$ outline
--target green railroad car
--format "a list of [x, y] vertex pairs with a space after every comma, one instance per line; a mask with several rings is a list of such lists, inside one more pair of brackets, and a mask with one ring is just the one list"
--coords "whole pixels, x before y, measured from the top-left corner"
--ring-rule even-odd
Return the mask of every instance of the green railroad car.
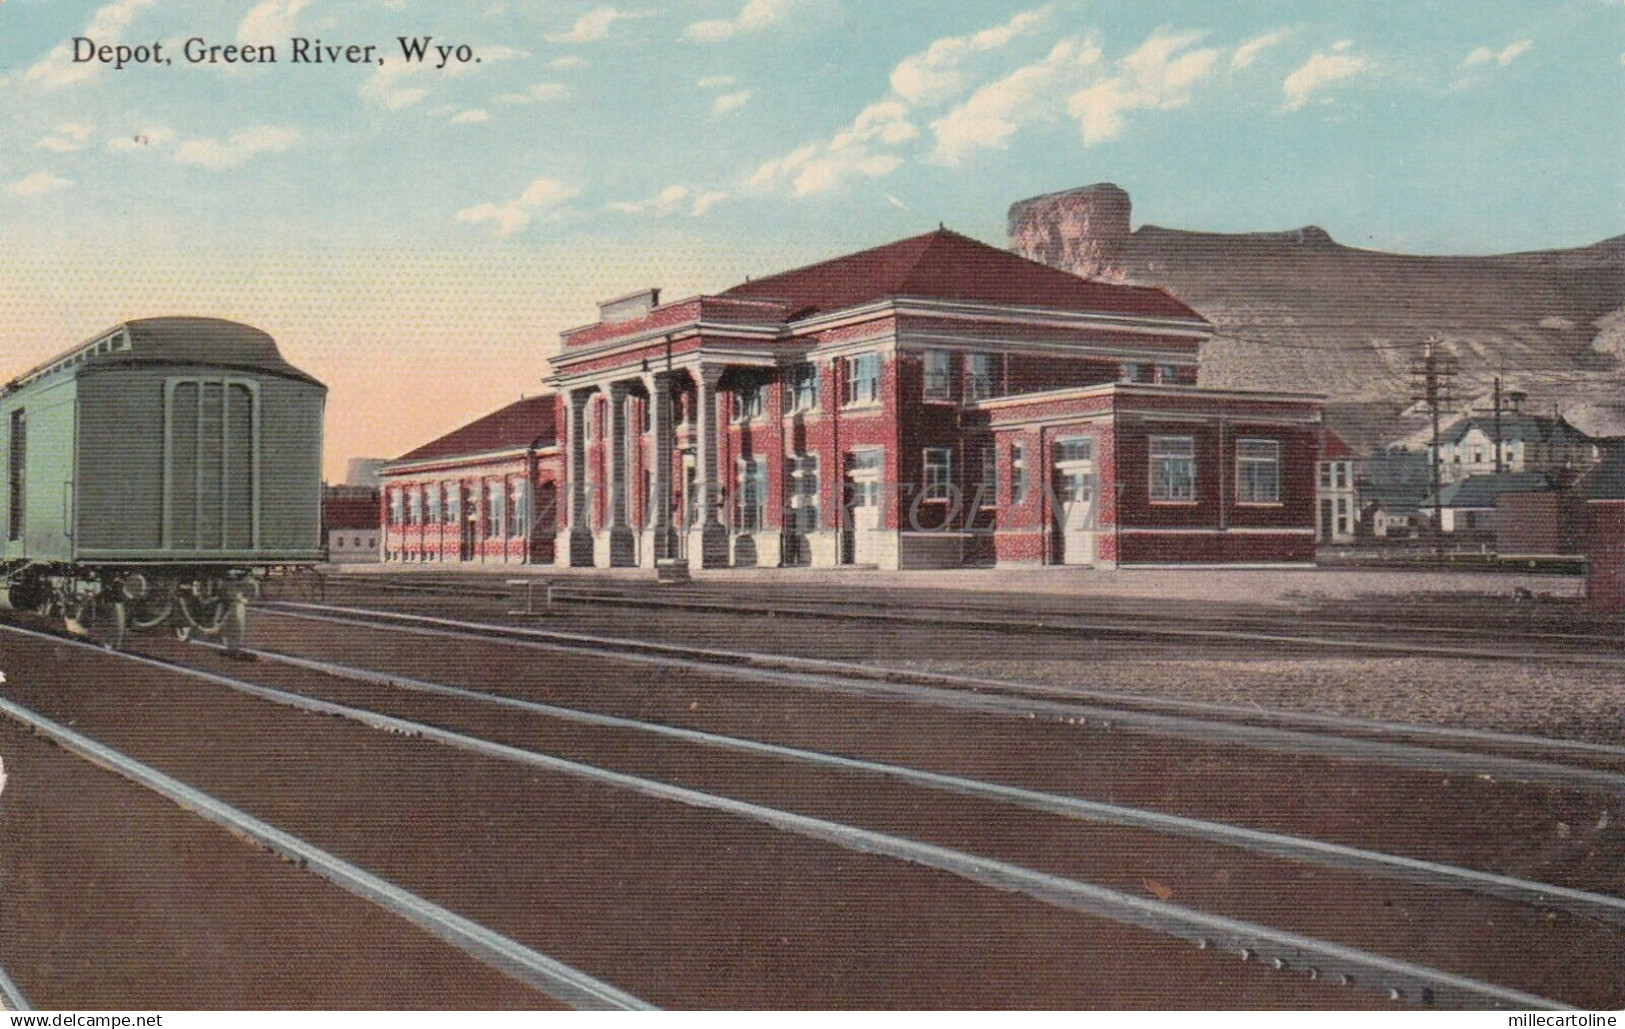
[[5, 536], [0, 543], [0, 603], [61, 615], [71, 628], [120, 646], [128, 630], [174, 627], [179, 634], [216, 634], [235, 647], [246, 632], [246, 607], [270, 567], [313, 565], [324, 559], [321, 525], [321, 467], [326, 386], [284, 361], [272, 336], [246, 325], [211, 318], [167, 317], [128, 321], [18, 376], [0, 389], [0, 511]]

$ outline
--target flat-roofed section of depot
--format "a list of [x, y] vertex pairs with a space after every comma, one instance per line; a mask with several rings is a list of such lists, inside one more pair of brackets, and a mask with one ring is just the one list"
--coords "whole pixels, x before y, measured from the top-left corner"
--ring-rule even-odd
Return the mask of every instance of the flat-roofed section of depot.
[[377, 492], [372, 490], [369, 496], [327, 496], [324, 501], [323, 518], [324, 526], [329, 530], [377, 530], [382, 522]]
[[1206, 324], [1199, 314], [1161, 289], [1091, 281], [1026, 259], [949, 230], [937, 231], [743, 283], [724, 291], [721, 296], [787, 301], [795, 319], [888, 298], [929, 298], [972, 303], [1051, 308], [1128, 316], [1182, 319]]
[[555, 445], [555, 397], [550, 393], [521, 400], [452, 431], [401, 456], [391, 463], [395, 465], [434, 459], [532, 447], [542, 448]]
[[252, 371], [321, 385], [316, 379], [285, 361], [273, 337], [258, 328], [223, 319], [188, 316], [144, 318], [123, 322], [63, 352], [14, 378], [6, 388], [17, 388], [41, 376], [72, 367], [105, 365], [170, 364]]

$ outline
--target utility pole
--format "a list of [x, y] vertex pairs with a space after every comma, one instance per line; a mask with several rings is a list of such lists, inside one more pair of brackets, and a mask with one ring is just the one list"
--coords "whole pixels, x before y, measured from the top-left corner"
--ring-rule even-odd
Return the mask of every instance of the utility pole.
[[1432, 521], [1435, 554], [1442, 557], [1444, 548], [1442, 529], [1442, 508], [1440, 496], [1442, 488], [1442, 450], [1440, 440], [1440, 411], [1450, 403], [1452, 383], [1455, 373], [1455, 361], [1438, 353], [1438, 340], [1430, 337], [1426, 343], [1423, 357], [1412, 363], [1413, 392], [1412, 401], [1426, 403], [1430, 412], [1432, 435], [1431, 477], [1434, 503]]
[[1502, 404], [1502, 380], [1498, 374], [1494, 380], [1493, 401], [1495, 438], [1494, 442], [1495, 454], [1495, 471], [1497, 475], [1502, 474], [1505, 470], [1503, 454]]

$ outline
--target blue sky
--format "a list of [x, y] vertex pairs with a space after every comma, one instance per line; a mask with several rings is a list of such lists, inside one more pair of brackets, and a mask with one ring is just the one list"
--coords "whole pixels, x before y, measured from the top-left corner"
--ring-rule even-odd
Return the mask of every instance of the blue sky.
[[[345, 446], [394, 448], [492, 402], [536, 356], [513, 356], [516, 331], [547, 353], [561, 327], [587, 319], [593, 299], [656, 282], [685, 293], [936, 227], [937, 222], [1000, 243], [1007, 204], [1028, 195], [1109, 179], [1133, 194], [1136, 222], [1240, 232], [1319, 223], [1347, 244], [1419, 252], [1487, 252], [1582, 244], [1625, 231], [1625, 0], [1442, 3], [944, 2], [937, 0], [628, 0], [610, 5], [537, 0], [442, 3], [425, 0], [111, 0], [0, 0], [0, 343], [37, 334], [64, 344], [151, 303], [253, 316], [293, 332], [313, 362], [338, 366], [366, 337], [393, 336], [437, 359], [455, 332], [473, 381], [443, 410], [336, 429]], [[286, 63], [293, 35], [379, 46], [384, 66], [187, 66], [177, 57], [183, 40], [274, 43]], [[114, 69], [71, 64], [61, 50], [75, 34], [131, 44], [164, 41], [174, 66]], [[394, 41], [401, 34], [470, 45], [481, 63], [438, 70], [409, 68]]]

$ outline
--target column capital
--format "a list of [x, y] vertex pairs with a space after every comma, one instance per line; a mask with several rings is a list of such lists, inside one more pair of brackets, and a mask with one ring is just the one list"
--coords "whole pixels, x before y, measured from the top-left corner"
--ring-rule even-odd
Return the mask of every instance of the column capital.
[[596, 389], [595, 387], [584, 387], [570, 390], [567, 395], [571, 406], [578, 411], [584, 410]]
[[705, 387], [715, 389], [727, 369], [726, 365], [718, 363], [700, 363], [694, 369], [696, 380]]
[[624, 400], [631, 395], [632, 383], [630, 380], [620, 380], [609, 383], [609, 390], [612, 400], [618, 403]]

